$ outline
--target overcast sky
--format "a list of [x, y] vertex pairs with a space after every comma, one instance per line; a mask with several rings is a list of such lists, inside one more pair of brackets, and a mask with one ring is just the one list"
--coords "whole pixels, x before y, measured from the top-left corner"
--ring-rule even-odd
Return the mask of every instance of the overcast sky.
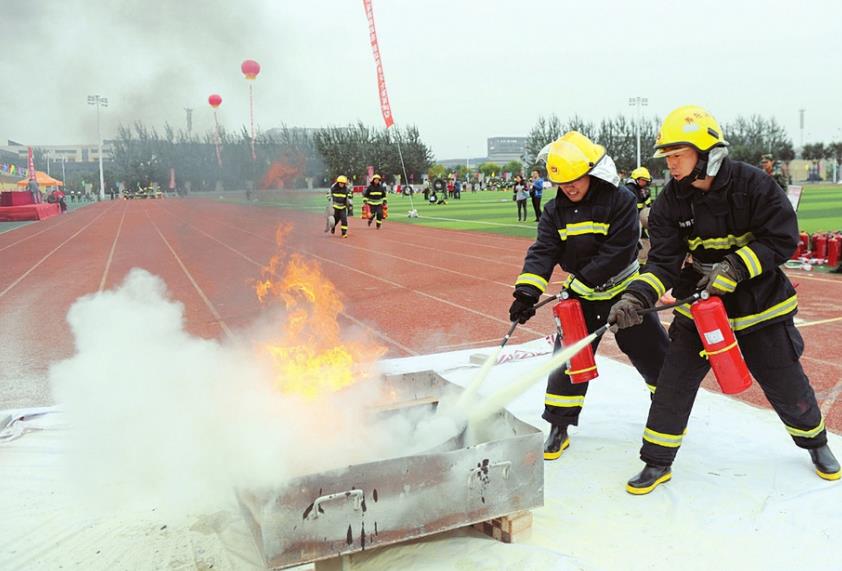
[[[777, 118], [788, 130], [796, 146], [800, 145], [799, 109], [806, 109], [805, 142], [842, 140], [842, 8], [837, 0], [774, 1], [742, 0], [696, 2], [658, 1], [474, 0], [372, 0], [392, 110], [399, 125], [416, 124], [438, 159], [485, 155], [487, 136], [526, 135], [539, 115], [555, 113], [564, 118], [576, 113], [592, 120], [630, 111], [628, 97], [648, 97], [647, 114], [663, 116], [676, 106], [691, 103], [707, 107], [722, 123], [751, 112]], [[362, 0], [30, 0], [10, 2], [3, 12], [4, 38], [0, 70], [0, 137], [34, 145], [96, 142], [95, 110], [86, 103], [87, 94], [104, 94], [111, 104], [103, 113], [104, 137], [112, 137], [118, 124], [141, 120], [152, 125], [185, 125], [185, 106], [194, 108], [194, 130], [209, 130], [214, 122], [207, 95], [221, 93], [220, 121], [230, 129], [248, 123], [248, 86], [238, 67], [247, 57], [258, 61], [263, 69], [254, 84], [256, 123], [264, 129], [282, 125], [312, 127], [356, 121], [381, 126], [375, 72]]]

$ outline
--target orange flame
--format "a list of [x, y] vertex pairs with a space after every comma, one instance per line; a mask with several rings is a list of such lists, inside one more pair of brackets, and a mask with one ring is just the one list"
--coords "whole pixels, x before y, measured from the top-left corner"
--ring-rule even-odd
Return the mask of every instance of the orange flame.
[[[318, 263], [294, 252], [287, 257], [279, 253], [261, 270], [261, 278], [254, 288], [261, 303], [273, 301], [282, 302], [286, 308], [287, 320], [277, 339], [265, 347], [273, 362], [278, 386], [284, 393], [293, 393], [312, 398], [337, 391], [354, 383], [369, 372], [377, 359], [385, 354], [386, 348], [369, 340], [360, 341], [344, 339], [338, 319], [344, 308], [340, 295], [333, 283], [324, 276]], [[275, 234], [279, 247], [291, 230], [291, 226], [280, 226]]]

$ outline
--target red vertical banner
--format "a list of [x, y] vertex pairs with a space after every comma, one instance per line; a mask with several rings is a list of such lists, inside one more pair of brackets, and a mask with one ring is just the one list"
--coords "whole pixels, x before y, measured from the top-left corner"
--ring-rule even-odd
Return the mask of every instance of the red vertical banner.
[[36, 180], [36, 173], [34, 165], [33, 149], [30, 146], [28, 149], [28, 180]]
[[363, 0], [364, 7], [368, 21], [371, 46], [376, 66], [378, 85], [378, 91], [380, 99], [381, 112], [387, 129], [391, 127], [394, 123], [394, 119], [390, 107], [386, 86], [376, 31], [372, 4], [372, 0]]

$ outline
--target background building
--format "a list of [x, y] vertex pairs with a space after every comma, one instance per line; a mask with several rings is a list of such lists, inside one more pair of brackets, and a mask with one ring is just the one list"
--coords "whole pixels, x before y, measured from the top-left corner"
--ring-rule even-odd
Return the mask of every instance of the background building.
[[510, 161], [516, 160], [522, 162], [522, 156], [524, 153], [527, 141], [527, 137], [492, 137], [487, 139], [488, 156], [487, 161], [496, 163], [502, 166]]

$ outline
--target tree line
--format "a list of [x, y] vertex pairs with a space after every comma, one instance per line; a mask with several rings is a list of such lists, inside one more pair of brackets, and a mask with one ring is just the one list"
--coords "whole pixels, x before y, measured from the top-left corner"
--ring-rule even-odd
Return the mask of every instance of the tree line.
[[121, 181], [128, 189], [145, 188], [155, 184], [168, 189], [173, 174], [177, 188], [198, 191], [220, 189], [306, 187], [308, 181], [317, 186], [326, 185], [341, 173], [362, 184], [369, 165], [387, 179], [403, 172], [397, 145], [399, 141], [407, 176], [417, 181], [432, 163], [432, 152], [422, 141], [416, 126], [389, 130], [372, 128], [360, 123], [343, 127], [329, 127], [312, 130], [282, 128], [259, 134], [255, 140], [253, 158], [251, 135], [245, 126], [237, 132], [220, 129], [218, 139], [215, 131], [196, 136], [166, 124], [162, 131], [137, 122], [129, 126], [120, 126], [112, 145], [111, 160], [108, 169], [108, 186]]
[[[566, 132], [576, 130], [587, 136], [593, 141], [606, 147], [619, 170], [628, 173], [637, 166], [636, 119], [621, 115], [595, 123], [574, 115], [563, 122], [557, 115], [539, 116], [529, 133], [523, 157], [523, 163], [531, 168], [536, 165], [536, 157], [542, 148]], [[770, 153], [777, 159], [786, 163], [795, 158], [793, 143], [782, 126], [773, 118], [765, 118], [757, 115], [738, 117], [731, 123], [722, 125], [732, 158], [757, 165], [762, 155]], [[661, 120], [657, 117], [639, 119], [641, 164], [654, 173], [664, 168], [664, 162], [651, 158]], [[808, 149], [805, 145], [804, 154], [807, 159]]]

